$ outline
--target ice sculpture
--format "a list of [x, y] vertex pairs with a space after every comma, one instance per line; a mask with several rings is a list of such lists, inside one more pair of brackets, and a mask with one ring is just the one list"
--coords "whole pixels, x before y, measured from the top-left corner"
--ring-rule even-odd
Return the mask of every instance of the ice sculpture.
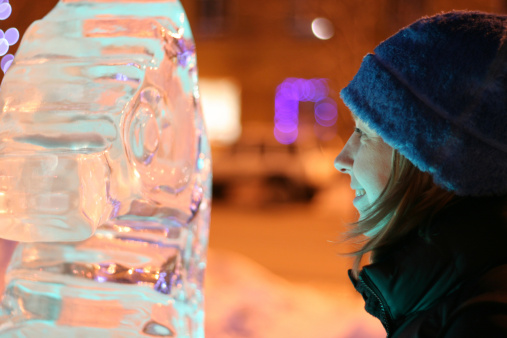
[[209, 148], [200, 111], [195, 52], [191, 32], [181, 5], [175, 0], [62, 0], [45, 18], [32, 24], [24, 36], [14, 62], [4, 78], [0, 92], [0, 237], [21, 242], [14, 253], [6, 275], [6, 288], [0, 310], [0, 336], [13, 337], [204, 337], [202, 289], [209, 223], [211, 170]]

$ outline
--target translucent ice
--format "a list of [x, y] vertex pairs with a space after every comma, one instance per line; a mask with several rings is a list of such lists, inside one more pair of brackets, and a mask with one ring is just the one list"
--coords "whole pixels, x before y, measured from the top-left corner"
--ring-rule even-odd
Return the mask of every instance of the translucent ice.
[[158, 336], [203, 337], [202, 289], [208, 233], [211, 172], [209, 149], [200, 109], [194, 43], [184, 12], [178, 1], [152, 0], [136, 1], [62, 0], [45, 18], [32, 24], [24, 36], [14, 61], [5, 76], [0, 91], [0, 237], [21, 242], [13, 256], [6, 277], [6, 288], [0, 312], [0, 333], [16, 337], [96, 336], [102, 337]]

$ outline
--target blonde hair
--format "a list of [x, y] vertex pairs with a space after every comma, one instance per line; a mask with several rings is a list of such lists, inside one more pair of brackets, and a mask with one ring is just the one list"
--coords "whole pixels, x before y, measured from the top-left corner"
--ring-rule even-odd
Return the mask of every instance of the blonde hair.
[[415, 229], [422, 231], [431, 221], [434, 216], [441, 211], [453, 201], [459, 199], [453, 192], [446, 191], [434, 184], [430, 174], [421, 171], [396, 150], [393, 150], [391, 174], [385, 188], [379, 197], [366, 211], [364, 217], [352, 224], [352, 228], [347, 234], [348, 239], [356, 238], [373, 230], [380, 223], [385, 223], [379, 232], [370, 237], [365, 237], [362, 248], [352, 253], [355, 257], [353, 273], [357, 278], [361, 260], [365, 254], [371, 253], [371, 259], [374, 263], [377, 254], [389, 248]]

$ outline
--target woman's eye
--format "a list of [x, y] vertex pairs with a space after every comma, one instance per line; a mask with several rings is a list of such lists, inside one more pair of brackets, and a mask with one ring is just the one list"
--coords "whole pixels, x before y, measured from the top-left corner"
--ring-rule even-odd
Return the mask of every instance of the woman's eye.
[[356, 127], [355, 130], [355, 134], [356, 132], [359, 136], [359, 137], [363, 136], [363, 131], [360, 129]]

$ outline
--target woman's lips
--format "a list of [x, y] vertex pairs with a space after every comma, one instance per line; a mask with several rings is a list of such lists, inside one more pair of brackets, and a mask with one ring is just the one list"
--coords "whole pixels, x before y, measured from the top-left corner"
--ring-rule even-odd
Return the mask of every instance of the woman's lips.
[[356, 204], [366, 195], [366, 191], [363, 189], [355, 189], [355, 196], [357, 196], [353, 199], [353, 203], [356, 207], [358, 206]]

